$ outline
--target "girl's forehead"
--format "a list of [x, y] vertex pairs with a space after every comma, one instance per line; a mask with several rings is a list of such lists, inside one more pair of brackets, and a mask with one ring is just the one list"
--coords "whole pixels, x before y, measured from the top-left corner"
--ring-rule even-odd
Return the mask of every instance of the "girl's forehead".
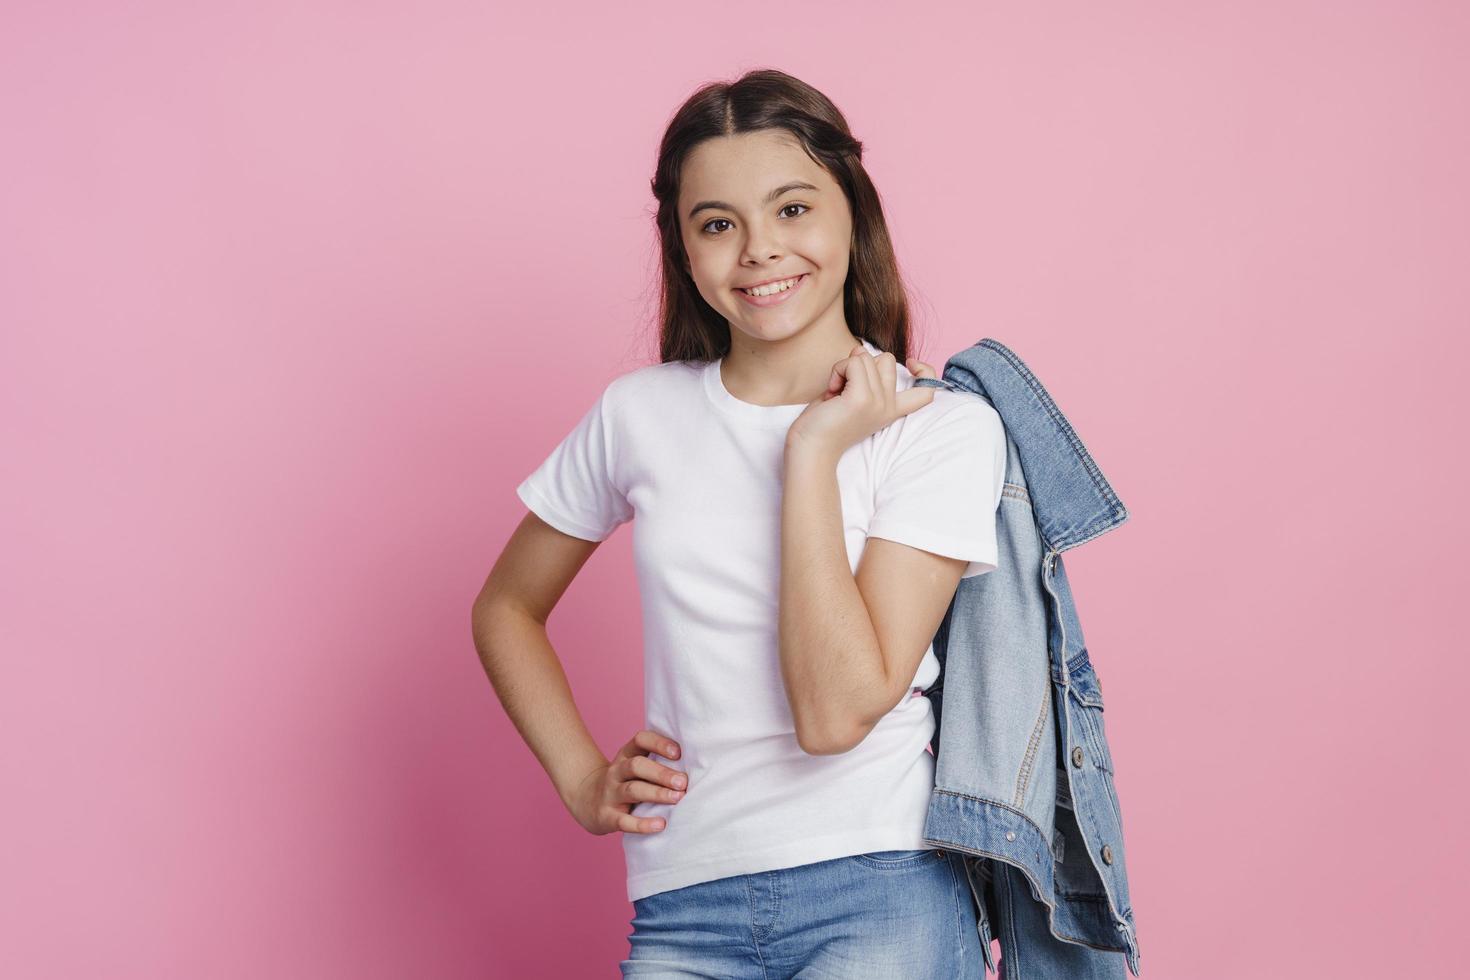
[[747, 177], [756, 169], [775, 168], [808, 170], [818, 169], [800, 145], [788, 136], [774, 136], [764, 132], [715, 137], [702, 142], [692, 150], [686, 162], [686, 171], [697, 171], [703, 174], [720, 176], [725, 179]]
[[832, 179], [797, 145], [760, 138], [763, 134], [740, 134], [735, 136], [711, 138], [694, 149], [685, 163], [680, 196], [689, 199], [720, 195], [736, 195], [760, 201], [776, 189], [791, 184], [803, 183], [819, 190], [833, 185]]

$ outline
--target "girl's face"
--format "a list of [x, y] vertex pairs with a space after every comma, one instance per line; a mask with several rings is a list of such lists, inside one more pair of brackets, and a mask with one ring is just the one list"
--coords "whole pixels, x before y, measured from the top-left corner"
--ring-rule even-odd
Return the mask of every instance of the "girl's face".
[[[733, 341], [736, 331], [765, 342], [783, 340], [817, 323], [847, 333], [842, 297], [852, 242], [852, 214], [842, 188], [785, 131], [773, 130], [709, 139], [695, 148], [684, 163], [678, 207], [689, 272], [702, 298], [729, 321]], [[797, 278], [785, 291], [762, 297], [748, 295], [741, 287]]]

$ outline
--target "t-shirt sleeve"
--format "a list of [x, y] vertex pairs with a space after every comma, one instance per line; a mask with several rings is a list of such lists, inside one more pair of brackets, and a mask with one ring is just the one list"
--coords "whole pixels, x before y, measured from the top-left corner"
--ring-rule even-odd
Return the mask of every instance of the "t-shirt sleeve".
[[977, 396], [963, 395], [961, 400], [922, 427], [904, 432], [891, 463], [876, 488], [874, 512], [867, 536], [888, 539], [940, 555], [968, 560], [962, 579], [994, 570], [998, 564], [997, 513], [1004, 481], [1006, 457], [1006, 435], [998, 411]]
[[609, 389], [605, 390], [544, 461], [518, 485], [516, 492], [525, 505], [547, 523], [566, 534], [591, 541], [604, 541], [619, 525], [633, 518], [633, 508], [614, 477], [616, 442], [614, 409], [610, 404]]

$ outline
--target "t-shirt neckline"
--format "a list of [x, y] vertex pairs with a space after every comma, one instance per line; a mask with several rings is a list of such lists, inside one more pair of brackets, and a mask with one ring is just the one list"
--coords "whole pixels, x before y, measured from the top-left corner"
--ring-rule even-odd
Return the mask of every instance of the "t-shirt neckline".
[[[708, 361], [703, 371], [704, 387], [711, 402], [722, 412], [747, 424], [770, 427], [789, 426], [807, 407], [806, 403], [775, 405], [770, 406], [754, 404], [735, 397], [724, 385], [720, 371], [723, 358]], [[879, 353], [878, 348], [864, 338], [860, 340], [869, 353], [875, 355]]]

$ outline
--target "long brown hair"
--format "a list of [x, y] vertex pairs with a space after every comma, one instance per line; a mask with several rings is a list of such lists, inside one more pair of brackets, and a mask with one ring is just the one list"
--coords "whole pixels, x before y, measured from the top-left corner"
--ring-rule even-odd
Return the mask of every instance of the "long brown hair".
[[877, 191], [861, 162], [863, 144], [853, 136], [842, 113], [824, 94], [793, 76], [772, 68], [748, 71], [733, 82], [709, 83], [698, 90], [681, 105], [665, 130], [651, 187], [658, 204], [656, 220], [662, 253], [659, 347], [661, 361], [687, 360], [708, 361], [725, 356], [730, 347], [729, 323], [701, 297], [687, 269], [677, 207], [683, 163], [696, 146], [711, 138], [776, 129], [792, 134], [816, 163], [830, 173], [846, 195], [853, 217], [853, 238], [843, 298], [846, 321], [853, 334], [894, 355], [900, 365], [908, 355], [910, 317], [907, 300]]

